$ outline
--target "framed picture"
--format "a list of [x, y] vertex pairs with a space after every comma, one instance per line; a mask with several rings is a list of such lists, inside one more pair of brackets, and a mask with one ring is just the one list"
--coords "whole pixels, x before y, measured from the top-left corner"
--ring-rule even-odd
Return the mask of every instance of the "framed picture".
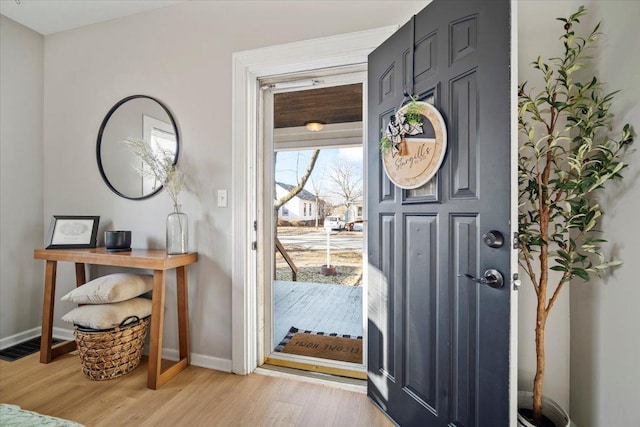
[[51, 219], [46, 244], [46, 249], [96, 248], [97, 234], [100, 216], [70, 216], [54, 215]]

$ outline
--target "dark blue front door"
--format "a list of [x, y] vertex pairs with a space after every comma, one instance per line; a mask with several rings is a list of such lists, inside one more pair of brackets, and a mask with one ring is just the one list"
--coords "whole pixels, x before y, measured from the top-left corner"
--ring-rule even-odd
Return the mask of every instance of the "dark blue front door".
[[[497, 427], [509, 425], [509, 395], [510, 249], [509, 245], [510, 181], [510, 8], [508, 0], [451, 1], [435, 0], [370, 55], [368, 77], [368, 251], [369, 273], [368, 315], [368, 392], [373, 401], [401, 426], [478, 426]], [[377, 142], [390, 117], [402, 104], [405, 91], [435, 105], [444, 117], [448, 134], [448, 146], [443, 164], [433, 181], [422, 188], [407, 190], [395, 187], [385, 175]], [[457, 276], [465, 273], [479, 278], [488, 268], [500, 271], [507, 283], [498, 289]], [[490, 230], [497, 230], [505, 236], [506, 244], [499, 248], [488, 247], [481, 237]]]

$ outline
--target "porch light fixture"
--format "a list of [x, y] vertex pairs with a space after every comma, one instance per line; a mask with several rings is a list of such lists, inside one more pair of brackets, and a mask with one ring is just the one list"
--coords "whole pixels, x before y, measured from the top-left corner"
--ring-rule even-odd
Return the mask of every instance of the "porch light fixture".
[[314, 120], [316, 121], [311, 121], [305, 122], [305, 126], [309, 131], [316, 132], [322, 130], [326, 122]]

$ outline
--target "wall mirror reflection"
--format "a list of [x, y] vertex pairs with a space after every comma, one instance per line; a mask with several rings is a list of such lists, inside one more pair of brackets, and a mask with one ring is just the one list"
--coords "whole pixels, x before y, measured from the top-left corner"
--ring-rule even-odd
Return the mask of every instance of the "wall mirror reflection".
[[179, 151], [179, 135], [175, 121], [168, 108], [159, 101], [151, 97], [143, 95], [135, 95], [123, 99], [117, 103], [109, 110], [102, 123], [99, 131], [97, 143], [97, 160], [100, 173], [108, 187], [117, 194], [128, 199], [145, 199], [157, 193], [162, 187], [162, 183], [158, 182], [149, 174], [141, 173], [144, 166], [139, 157], [134, 154], [123, 140], [128, 139], [143, 139], [149, 142], [152, 148], [159, 153], [172, 153], [174, 164], [177, 163]]

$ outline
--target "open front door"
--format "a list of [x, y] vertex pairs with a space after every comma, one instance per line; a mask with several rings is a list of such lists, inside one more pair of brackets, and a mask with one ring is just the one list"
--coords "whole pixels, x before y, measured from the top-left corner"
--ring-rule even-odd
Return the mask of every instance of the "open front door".
[[[401, 426], [509, 426], [509, 359], [511, 271], [510, 216], [510, 6], [508, 0], [451, 1], [435, 0], [372, 53], [369, 58], [368, 89], [369, 240], [368, 245], [369, 278], [368, 307], [368, 393], [375, 403]], [[442, 166], [431, 182], [418, 189], [406, 190], [393, 185], [385, 174], [377, 142], [393, 114], [403, 103], [404, 91], [434, 105], [444, 118], [448, 136], [448, 146]], [[465, 273], [479, 279], [490, 268], [499, 271], [504, 279], [504, 286], [496, 288], [458, 276]], [[491, 242], [490, 230], [499, 232], [504, 240], [502, 245]]]

